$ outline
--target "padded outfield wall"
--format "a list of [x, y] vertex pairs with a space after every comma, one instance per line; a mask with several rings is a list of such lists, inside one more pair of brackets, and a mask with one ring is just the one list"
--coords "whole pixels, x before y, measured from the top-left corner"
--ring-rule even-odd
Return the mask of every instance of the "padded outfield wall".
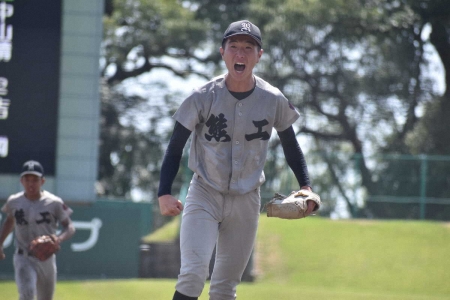
[[[63, 243], [57, 255], [58, 277], [62, 279], [103, 278], [135, 278], [139, 276], [140, 262], [140, 252], [141, 238], [152, 231], [152, 208], [150, 203], [135, 203], [122, 201], [98, 200], [93, 203], [85, 204], [74, 204], [70, 206], [73, 210], [72, 219], [77, 230], [73, 238]], [[0, 278], [12, 279], [14, 274], [12, 257], [14, 253], [13, 238], [13, 233], [8, 236], [4, 244], [6, 259], [0, 261]], [[5, 214], [0, 214], [1, 219], [4, 220]], [[4, 203], [0, 201], [0, 206]]]

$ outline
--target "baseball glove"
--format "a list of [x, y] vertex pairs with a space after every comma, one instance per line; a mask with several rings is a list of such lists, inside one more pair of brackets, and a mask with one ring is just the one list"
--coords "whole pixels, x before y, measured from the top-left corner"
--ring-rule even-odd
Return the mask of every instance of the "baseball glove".
[[30, 244], [29, 251], [30, 255], [31, 255], [37, 258], [41, 261], [45, 261], [60, 249], [60, 245], [59, 244], [56, 240], [56, 236], [43, 235], [34, 239]]
[[270, 217], [276, 217], [284, 219], [298, 219], [307, 217], [306, 213], [307, 209], [307, 201], [310, 200], [315, 202], [316, 204], [314, 211], [318, 210], [321, 204], [320, 198], [317, 194], [305, 189], [300, 190], [291, 192], [291, 195], [286, 196], [276, 193], [272, 200], [266, 204], [267, 216]]

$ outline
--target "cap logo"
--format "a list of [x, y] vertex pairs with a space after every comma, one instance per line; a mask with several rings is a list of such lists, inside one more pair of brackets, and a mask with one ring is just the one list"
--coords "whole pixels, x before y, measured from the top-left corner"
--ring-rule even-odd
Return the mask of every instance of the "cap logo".
[[241, 22], [241, 31], [246, 31], [251, 32], [251, 23], [247, 22], [243, 22], [242, 24]]
[[32, 161], [30, 161], [26, 163], [27, 168], [30, 170], [34, 170], [34, 165], [35, 167], [36, 163]]

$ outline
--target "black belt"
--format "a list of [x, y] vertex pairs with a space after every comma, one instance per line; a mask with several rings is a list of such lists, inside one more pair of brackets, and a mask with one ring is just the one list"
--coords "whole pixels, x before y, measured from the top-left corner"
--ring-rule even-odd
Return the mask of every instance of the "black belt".
[[23, 255], [25, 254], [29, 256], [33, 255], [29, 252], [27, 252], [22, 249], [18, 248], [17, 253], [17, 254], [22, 255]]

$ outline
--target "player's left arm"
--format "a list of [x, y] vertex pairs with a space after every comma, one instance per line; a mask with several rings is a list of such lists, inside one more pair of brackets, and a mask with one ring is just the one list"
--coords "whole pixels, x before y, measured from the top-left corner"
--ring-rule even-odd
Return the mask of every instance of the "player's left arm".
[[[301, 189], [312, 191], [306, 161], [303, 153], [298, 142], [292, 125], [283, 131], [277, 132], [280, 139], [284, 154], [287, 162], [289, 166], [295, 175]], [[308, 215], [312, 213], [316, 207], [316, 203], [310, 200], [307, 201], [308, 208], [306, 214]]]
[[75, 234], [75, 230], [76, 231], [72, 221], [70, 218], [66, 218], [66, 219], [60, 222], [62, 229], [61, 233], [57, 236], [56, 237], [56, 241], [57, 241], [59, 245], [60, 243], [69, 239]]

